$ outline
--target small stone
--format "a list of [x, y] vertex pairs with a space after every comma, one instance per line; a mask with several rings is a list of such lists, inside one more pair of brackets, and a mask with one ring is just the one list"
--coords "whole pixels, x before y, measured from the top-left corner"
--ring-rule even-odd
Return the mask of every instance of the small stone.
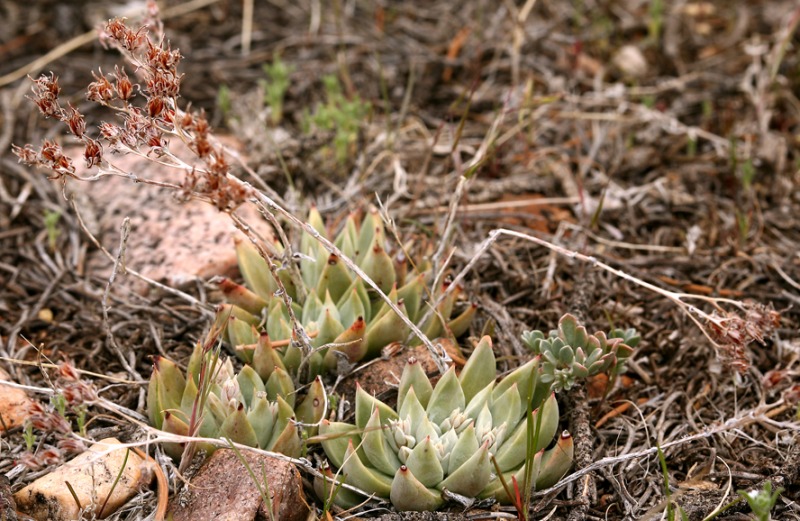
[[[170, 509], [173, 521], [252, 521], [256, 519], [274, 519], [284, 521], [304, 521], [310, 512], [304, 494], [300, 474], [292, 464], [275, 458], [245, 450], [239, 452], [260, 482], [265, 475], [273, 514], [269, 515], [258, 488], [237, 453], [229, 449], [217, 449], [192, 480], [186, 492], [177, 496]], [[263, 491], [263, 481], [260, 485]]]
[[[234, 225], [230, 216], [205, 202], [196, 200], [181, 202], [177, 200], [175, 191], [144, 183], [135, 183], [119, 177], [110, 177], [94, 182], [71, 183], [71, 187], [77, 199], [82, 216], [88, 228], [108, 250], [115, 253], [119, 250], [120, 226], [125, 217], [129, 217], [131, 229], [126, 248], [125, 265], [147, 277], [174, 287], [186, 287], [198, 279], [205, 279], [215, 276], [236, 276], [237, 262], [233, 241], [234, 237], [245, 238]], [[131, 154], [114, 158], [115, 166], [127, 172], [134, 172], [139, 178], [162, 182], [179, 183], [185, 178], [183, 173], [160, 165], [151, 160]], [[252, 204], [245, 204], [236, 210], [237, 215], [249, 224], [253, 231], [267, 240], [271, 240], [273, 230]], [[112, 273], [113, 264], [100, 251], [89, 254], [87, 266], [96, 275], [106, 278]], [[149, 286], [133, 277], [126, 277], [124, 283], [138, 292], [145, 294]], [[187, 161], [193, 161], [193, 154], [179, 143], [174, 143], [172, 152]], [[76, 165], [83, 165], [81, 148], [68, 150]], [[224, 143], [232, 149], [243, 149], [242, 145], [232, 139], [224, 139]], [[88, 175], [92, 173], [80, 166], [77, 175]]]
[[636, 78], [644, 77], [648, 70], [648, 64], [644, 56], [638, 47], [631, 45], [627, 45], [620, 48], [612, 59], [612, 63], [626, 76]]
[[[0, 383], [0, 436], [7, 430], [23, 425], [25, 420], [28, 416], [28, 410], [33, 401], [28, 396], [24, 390]], [[12, 381], [11, 376], [0, 367], [0, 380], [8, 381]]]
[[[102, 519], [114, 512], [138, 492], [140, 488], [150, 483], [153, 475], [147, 462], [125, 447], [114, 448], [121, 443], [115, 438], [107, 438], [96, 443], [87, 451], [23, 488], [14, 495], [19, 510], [40, 521], [67, 521], [81, 518], [81, 510]], [[66, 484], [70, 485], [80, 503], [80, 508]]]

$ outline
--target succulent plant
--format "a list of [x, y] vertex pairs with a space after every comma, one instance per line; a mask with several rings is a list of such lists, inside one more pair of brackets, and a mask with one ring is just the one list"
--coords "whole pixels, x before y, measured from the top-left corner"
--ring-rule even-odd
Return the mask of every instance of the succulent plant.
[[[319, 377], [311, 384], [304, 399], [299, 404], [292, 379], [282, 368], [275, 368], [265, 375], [247, 364], [236, 374], [230, 359], [221, 362], [214, 351], [203, 354], [203, 346], [198, 342], [189, 361], [186, 376], [176, 364], [163, 357], [156, 358], [148, 389], [147, 406], [151, 424], [157, 428], [175, 434], [188, 436], [193, 412], [198, 405], [195, 423], [200, 425], [195, 435], [210, 438], [227, 438], [235, 442], [296, 457], [300, 455], [301, 442], [297, 424], [317, 424], [324, 414], [325, 400], [325, 389]], [[176, 460], [180, 459], [183, 449], [181, 444], [167, 443], [164, 450]], [[210, 376], [200, 385], [201, 374], [207, 371]], [[198, 397], [198, 388], [207, 388], [208, 392]], [[205, 370], [200, 370], [205, 357]], [[213, 450], [213, 446], [205, 445], [208, 451]]]
[[[558, 405], [548, 386], [539, 383], [539, 359], [535, 358], [496, 382], [496, 363], [490, 338], [485, 336], [478, 344], [459, 376], [451, 367], [433, 387], [417, 360], [409, 359], [400, 379], [396, 410], [357, 387], [354, 424], [323, 420], [320, 425], [319, 438], [330, 463], [340, 470], [327, 469], [323, 472], [335, 482], [348, 484], [367, 493], [389, 500], [398, 510], [433, 510], [445, 503], [444, 491], [471, 497], [492, 497], [504, 502], [511, 501], [500, 477], [494, 473], [497, 467], [510, 487], [514, 476], [520, 486], [525, 484], [528, 428], [536, 429], [531, 485], [541, 489], [555, 484], [571, 467], [573, 449], [571, 436], [565, 431], [551, 449], [545, 450], [557, 433], [559, 420]], [[360, 495], [318, 477], [314, 486], [322, 499], [331, 498], [341, 506], [350, 507], [360, 502]]]
[[[293, 314], [311, 339], [312, 353], [303, 365], [303, 350], [293, 340], [293, 328], [285, 300], [267, 262], [249, 242], [238, 242], [235, 247], [245, 286], [223, 278], [219, 284], [228, 301], [219, 311], [229, 319], [226, 335], [229, 344], [243, 361], [257, 368], [280, 367], [296, 378], [301, 365], [308, 368], [298, 378], [305, 383], [317, 375], [338, 368], [340, 358], [352, 363], [379, 354], [381, 349], [392, 342], [406, 340], [409, 332], [404, 322], [335, 255], [331, 254], [310, 235], [306, 234], [301, 239], [299, 276], [292, 277], [290, 268], [278, 267], [276, 271], [291, 301]], [[409, 270], [404, 260], [393, 259], [387, 252], [384, 225], [375, 208], [371, 208], [360, 224], [352, 213], [333, 242], [345, 255], [353, 260], [430, 339], [448, 333], [457, 337], [466, 331], [475, 312], [474, 306], [469, 306], [457, 316], [451, 318], [460, 292], [458, 288], [451, 292], [423, 324], [419, 324], [428, 309], [425, 302], [440, 295], [450, 283], [446, 283], [431, 296], [426, 288], [433, 278], [427, 264], [422, 263]], [[307, 222], [321, 235], [327, 237], [326, 227], [318, 211], [312, 207]], [[262, 340], [262, 332], [268, 333], [268, 340]], [[267, 347], [259, 351], [259, 341]]]
[[600, 331], [590, 335], [584, 326], [580, 325], [576, 317], [568, 313], [560, 319], [557, 330], [551, 330], [547, 336], [540, 330], [523, 332], [522, 341], [537, 355], [541, 355], [541, 370], [540, 382], [551, 383], [554, 391], [571, 388], [577, 378], [584, 378], [603, 372], [611, 372], [613, 376], [618, 373], [639, 342], [640, 338], [634, 329], [623, 330], [619, 329], [614, 330], [607, 336], [604, 332]]

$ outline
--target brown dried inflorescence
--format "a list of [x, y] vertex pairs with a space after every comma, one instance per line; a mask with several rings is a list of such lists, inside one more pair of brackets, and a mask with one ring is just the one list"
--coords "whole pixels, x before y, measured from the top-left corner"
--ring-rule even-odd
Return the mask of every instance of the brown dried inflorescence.
[[[123, 68], [116, 65], [114, 73], [107, 76], [101, 71], [93, 72], [94, 80], [87, 88], [87, 99], [113, 110], [122, 120], [121, 124], [101, 123], [94, 138], [87, 133], [85, 117], [71, 103], [65, 110], [59, 103], [60, 88], [54, 75], [43, 75], [33, 82], [31, 98], [45, 116], [61, 120], [72, 135], [84, 144], [84, 160], [89, 168], [98, 168], [101, 174], [129, 176], [129, 173], [117, 168], [103, 152], [105, 148], [117, 153], [133, 153], [147, 157], [159, 158], [159, 163], [176, 167], [184, 172], [185, 179], [179, 184], [185, 196], [201, 196], [222, 210], [231, 210], [242, 204], [249, 194], [247, 187], [229, 177], [230, 164], [223, 149], [215, 144], [207, 119], [202, 112], [193, 114], [177, 108], [182, 76], [177, 70], [183, 56], [161, 37], [154, 37], [150, 32], [160, 33], [161, 25], [157, 18], [157, 8], [152, 1], [148, 6], [148, 24], [136, 30], [129, 28], [122, 18], [108, 21], [100, 37], [104, 45], [117, 48], [131, 63], [142, 80], [142, 85], [133, 83]], [[74, 167], [57, 142], [45, 141], [40, 148], [14, 146], [13, 150], [22, 163], [51, 170], [55, 174], [52, 178], [66, 182], [69, 177], [77, 178]], [[188, 145], [202, 163], [198, 165], [189, 165], [169, 151], [169, 136], [174, 136]], [[137, 91], [143, 99], [134, 106]]]
[[780, 314], [769, 307], [755, 302], [744, 302], [744, 316], [731, 311], [714, 313], [708, 321], [709, 328], [715, 341], [724, 351], [729, 363], [740, 372], [746, 371], [749, 365], [746, 353], [746, 347], [753, 342], [764, 343], [764, 339], [780, 324]]

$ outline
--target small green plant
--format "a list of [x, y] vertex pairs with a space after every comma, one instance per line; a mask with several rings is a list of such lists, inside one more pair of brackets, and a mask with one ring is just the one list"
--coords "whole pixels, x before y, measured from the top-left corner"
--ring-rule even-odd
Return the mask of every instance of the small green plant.
[[280, 56], [276, 55], [272, 63], [263, 65], [263, 70], [267, 78], [261, 80], [260, 84], [264, 92], [264, 101], [271, 110], [270, 118], [272, 125], [279, 125], [283, 117], [283, 109], [285, 96], [290, 84], [290, 76], [295, 68], [282, 61]]
[[344, 95], [338, 78], [334, 75], [328, 75], [323, 78], [326, 100], [325, 104], [318, 105], [314, 113], [306, 118], [306, 127], [308, 131], [313, 127], [334, 132], [334, 150], [337, 163], [343, 164], [353, 155], [360, 128], [371, 109], [370, 103], [363, 101], [357, 94], [350, 100]]
[[24, 427], [23, 436], [24, 440], [26, 444], [26, 449], [29, 453], [32, 451], [36, 442], [36, 436], [33, 430], [33, 424], [30, 422], [26, 422]]
[[784, 489], [781, 486], [773, 490], [772, 482], [766, 481], [761, 490], [755, 490], [747, 491], [741, 490], [737, 492], [749, 505], [753, 513], [756, 517], [757, 521], [771, 521], [771, 511], [777, 502], [778, 498]]
[[671, 496], [671, 492], [669, 482], [669, 478], [668, 469], [665, 456], [659, 445], [657, 447], [657, 452], [663, 478], [663, 482], [667, 505], [666, 508], [666, 517], [667, 521], [676, 521], [676, 514], [680, 514], [681, 521], [688, 521], [688, 517], [684, 510], [679, 505], [677, 512], [676, 512], [674, 503]]
[[665, 9], [663, 0], [650, 0], [648, 17], [648, 36], [651, 43], [655, 44], [659, 43], [662, 31], [664, 19], [664, 13]]
[[[444, 490], [468, 497], [494, 498], [505, 503], [513, 503], [516, 495], [507, 485], [515, 482], [522, 488], [527, 483], [540, 489], [552, 486], [568, 471], [572, 463], [573, 441], [568, 432], [557, 435], [559, 419], [558, 405], [549, 385], [541, 382], [538, 357], [496, 382], [496, 362], [489, 337], [484, 337], [478, 344], [458, 377], [452, 368], [433, 386], [418, 362], [411, 357], [400, 377], [397, 408], [392, 408], [357, 387], [354, 424], [322, 421], [319, 432], [319, 439], [332, 465], [340, 469], [342, 476], [326, 473], [330, 478], [391, 501], [398, 510], [434, 510], [445, 504]], [[361, 502], [360, 497], [352, 491], [340, 489], [333, 501], [347, 509]], [[529, 422], [526, 416], [530, 409], [532, 425], [538, 424], [538, 443], [529, 450]], [[318, 492], [336, 488], [319, 480], [316, 487]], [[528, 452], [535, 453], [531, 469], [524, 466]], [[532, 404], [526, 403], [530, 396], [540, 397]], [[555, 437], [556, 441], [552, 448], [544, 450]]]
[[[313, 382], [302, 402], [297, 396], [291, 377], [279, 367], [261, 374], [247, 364], [236, 374], [230, 359], [220, 364], [216, 352], [203, 350], [203, 344], [197, 343], [188, 364], [187, 376], [174, 363], [163, 357], [156, 357], [148, 389], [147, 406], [151, 424], [157, 428], [174, 434], [189, 436], [196, 424], [198, 436], [209, 438], [224, 437], [241, 444], [273, 451], [296, 457], [300, 455], [301, 441], [297, 421], [311, 429], [323, 417], [326, 401], [324, 388], [319, 378]], [[180, 459], [184, 449], [182, 444], [165, 443], [165, 452], [175, 459]], [[210, 453], [215, 447], [208, 445], [203, 447]], [[197, 408], [201, 402], [202, 406], [198, 414]]]
[[[298, 246], [301, 259], [298, 275], [278, 264], [270, 266], [251, 243], [240, 242], [236, 245], [239, 267], [246, 285], [220, 278], [219, 285], [229, 302], [220, 307], [219, 314], [225, 317], [227, 342], [237, 356], [267, 376], [273, 367], [279, 367], [301, 382], [309, 382], [317, 375], [338, 370], [340, 361], [351, 365], [365, 358], [378, 356], [382, 348], [393, 342], [406, 340], [410, 330], [373, 290], [367, 290], [363, 281], [347, 268], [339, 257], [332, 254], [306, 233]], [[376, 209], [372, 208], [360, 223], [351, 213], [334, 241], [344, 254], [355, 262], [403, 312], [413, 323], [419, 323], [428, 339], [444, 335], [460, 336], [466, 331], [477, 308], [469, 304], [460, 314], [452, 318], [461, 289], [452, 290], [432, 314], [425, 302], [436, 299], [450, 284], [444, 282], [437, 291], [429, 290], [434, 278], [428, 262], [421, 262], [410, 267], [388, 252], [384, 225]], [[322, 237], [329, 236], [319, 211], [313, 208], [306, 219]], [[295, 321], [301, 325], [309, 339], [312, 351], [306, 355], [298, 342]], [[291, 311], [282, 295], [284, 291], [291, 299]]]
[[640, 341], [640, 337], [634, 329], [623, 330], [619, 329], [612, 330], [607, 336], [602, 330], [590, 335], [573, 315], [567, 314], [559, 320], [558, 329], [550, 331], [548, 335], [539, 330], [523, 332], [522, 341], [536, 354], [542, 357], [541, 370], [542, 374], [541, 381], [552, 385], [555, 392], [571, 388], [577, 379], [582, 379], [603, 372], [610, 372], [613, 376], [617, 374]]
[[231, 92], [229, 87], [225, 84], [221, 84], [218, 90], [217, 95], [217, 106], [222, 113], [223, 119], [226, 119], [230, 116], [232, 108]]
[[48, 242], [48, 247], [53, 252], [56, 248], [56, 242], [61, 232], [58, 226], [61, 216], [61, 212], [57, 211], [45, 210], [44, 219], [44, 224], [47, 232]]

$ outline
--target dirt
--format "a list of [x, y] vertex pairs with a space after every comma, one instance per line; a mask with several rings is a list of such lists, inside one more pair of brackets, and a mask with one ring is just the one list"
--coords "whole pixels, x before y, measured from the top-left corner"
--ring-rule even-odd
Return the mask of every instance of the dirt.
[[[663, 447], [671, 498], [695, 520], [770, 480], [784, 489], [772, 513], [776, 520], [800, 519], [798, 469], [800, 349], [800, 156], [798, 152], [800, 69], [797, 5], [789, 0], [648, 2], [633, 0], [528, 3], [479, 1], [341, 2], [255, 2], [250, 52], [242, 54], [242, 1], [218, 0], [186, 12], [169, 11], [181, 2], [164, 2], [166, 38], [183, 53], [181, 103], [205, 110], [215, 132], [245, 144], [250, 174], [235, 162], [233, 172], [277, 195], [299, 217], [311, 200], [332, 220], [379, 198], [392, 217], [401, 237], [437, 237], [447, 231], [450, 275], [468, 267], [462, 283], [469, 300], [479, 304], [478, 315], [462, 342], [492, 333], [503, 372], [515, 367], [528, 356], [518, 338], [525, 329], [553, 329], [563, 313], [579, 310], [591, 330], [636, 327], [643, 338], [624, 374], [604, 393], [591, 392], [580, 404], [566, 398], [581, 433], [580, 478], [534, 498], [533, 519], [658, 519], [666, 509], [665, 477], [654, 447]], [[114, 378], [83, 375], [108, 400], [133, 412], [114, 415], [97, 405], [89, 406], [87, 434], [121, 426], [132, 440], [142, 440], [135, 413], [145, 414], [145, 390], [154, 354], [183, 362], [210, 325], [209, 310], [221, 300], [206, 271], [175, 294], [156, 287], [145, 293], [122, 271], [112, 283], [88, 261], [98, 250], [83, 230], [59, 183], [48, 180], [45, 172], [20, 165], [9, 147], [49, 139], [74, 144], [52, 120], [45, 120], [28, 100], [30, 80], [9, 76], [119, 13], [107, 2], [36, 2], [28, 6], [0, 0], [0, 205], [0, 362], [14, 381], [42, 390], [28, 393], [44, 401], [57, 372], [48, 363], [70, 360], [78, 369]], [[92, 40], [24, 74], [52, 71], [59, 77], [63, 97], [86, 115], [89, 129], [115, 116], [87, 101], [82, 91], [99, 69], [107, 73], [123, 62], [117, 52]], [[331, 131], [306, 131], [305, 116], [326, 100], [323, 75], [336, 74], [346, 99], [367, 101], [371, 106], [342, 162], [334, 157]], [[16, 492], [58, 462], [34, 470], [22, 465], [27, 448], [21, 427], [4, 432], [0, 469]], [[264, 70], [277, 56], [292, 68], [280, 125], [269, 124], [270, 112], [262, 103]], [[480, 519], [459, 506], [437, 514], [396, 514], [382, 508], [359, 516], [383, 519]], [[145, 490], [113, 519], [142, 519], [155, 510], [156, 494]], [[497, 228], [534, 236], [562, 250], [506, 233], [481, 250]], [[376, 393], [392, 394], [387, 373], [368, 378]], [[140, 187], [132, 183], [116, 188], [118, 199], [137, 200]], [[741, 501], [717, 519], [739, 519], [751, 510]], [[36, 432], [38, 450], [57, 446], [54, 434]], [[760, 337], [771, 309], [781, 318]], [[494, 513], [516, 518], [515, 509], [505, 506]], [[219, 101], [223, 84], [230, 90], [229, 103]], [[166, 282], [175, 273], [153, 272]], [[731, 342], [740, 333], [753, 342]]]

